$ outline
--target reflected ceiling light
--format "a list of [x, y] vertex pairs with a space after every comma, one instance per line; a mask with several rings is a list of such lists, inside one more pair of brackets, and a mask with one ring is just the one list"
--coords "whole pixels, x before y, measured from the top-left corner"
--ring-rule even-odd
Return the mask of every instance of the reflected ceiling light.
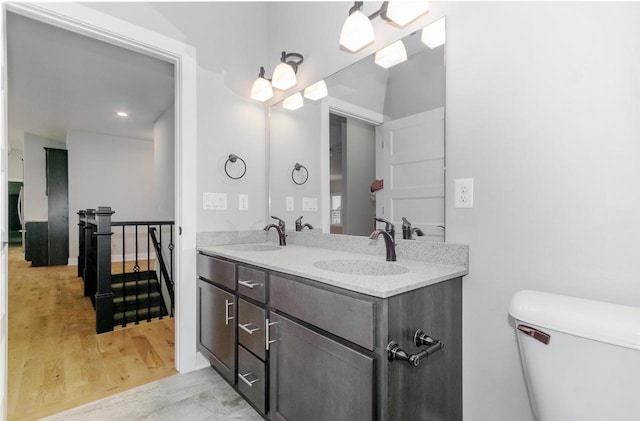
[[263, 102], [273, 97], [273, 90], [270, 82], [264, 77], [265, 73], [264, 67], [260, 67], [260, 71], [259, 76], [254, 82], [251, 91], [251, 98], [258, 101]]
[[375, 64], [387, 69], [395, 65], [403, 62], [407, 60], [407, 52], [402, 40], [399, 40], [375, 53]]
[[128, 113], [127, 113], [123, 111], [118, 111], [116, 114], [117, 116], [122, 117], [128, 117]]
[[304, 97], [311, 100], [316, 101], [325, 97], [328, 95], [327, 87], [325, 82], [322, 80], [308, 87], [304, 91]]
[[343, 25], [340, 35], [340, 45], [350, 51], [355, 52], [361, 49], [374, 41], [374, 31], [369, 17], [363, 14], [360, 10], [362, 6], [363, 2], [355, 2], [355, 4], [349, 11], [349, 15]]
[[265, 78], [265, 71], [264, 67], [260, 67], [259, 75], [252, 85], [251, 94], [251, 98], [258, 101], [263, 102], [273, 97], [273, 88], [285, 90], [295, 86], [297, 82], [296, 75], [298, 67], [303, 61], [303, 56], [298, 53], [287, 53], [283, 51], [281, 56], [280, 63], [275, 67], [272, 79]]
[[302, 95], [298, 92], [283, 100], [283, 102], [282, 106], [286, 109], [292, 111], [296, 110], [304, 106], [304, 101]]
[[429, 6], [427, 1], [389, 1], [386, 10], [386, 18], [391, 20], [401, 27], [403, 27], [420, 16], [423, 15], [429, 11]]
[[444, 44], [446, 40], [445, 23], [445, 18], [442, 18], [434, 22], [429, 25], [422, 30], [421, 41], [425, 44], [432, 49]]
[[274, 70], [272, 81], [272, 86], [277, 89], [286, 90], [296, 85], [297, 81], [296, 78], [297, 66], [303, 62], [303, 56], [296, 53], [287, 53], [283, 51], [281, 58], [281, 63], [278, 64]]

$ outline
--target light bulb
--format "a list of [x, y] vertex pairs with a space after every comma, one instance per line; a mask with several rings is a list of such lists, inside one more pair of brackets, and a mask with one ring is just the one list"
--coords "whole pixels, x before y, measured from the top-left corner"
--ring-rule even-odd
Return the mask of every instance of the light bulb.
[[314, 101], [316, 101], [325, 97], [328, 95], [326, 83], [322, 80], [308, 87], [304, 91], [304, 97]]
[[424, 1], [399, 1], [390, 1], [387, 6], [386, 17], [394, 22], [399, 26], [403, 27], [418, 17], [428, 12], [429, 8], [428, 2]]
[[434, 22], [429, 25], [422, 30], [421, 41], [425, 44], [432, 49], [444, 44], [445, 44], [446, 40], [445, 22], [445, 18], [442, 18]]
[[294, 111], [304, 106], [304, 101], [302, 95], [298, 92], [283, 100], [282, 106], [286, 109], [292, 111]]
[[268, 80], [267, 80], [262, 77], [258, 77], [254, 82], [251, 91], [251, 98], [258, 101], [263, 102], [273, 97], [273, 90], [271, 85]]
[[291, 65], [283, 62], [279, 63], [274, 70], [272, 81], [272, 86], [277, 89], [286, 90], [296, 85], [297, 82], [295, 73]]
[[407, 60], [407, 53], [403, 42], [400, 40], [376, 52], [375, 57], [375, 63], [380, 66], [384, 68], [389, 68], [395, 65], [403, 62]]
[[346, 19], [341, 31], [340, 38], [340, 45], [352, 52], [356, 52], [357, 51], [374, 41], [375, 37], [373, 27], [368, 17], [359, 11], [355, 11]]

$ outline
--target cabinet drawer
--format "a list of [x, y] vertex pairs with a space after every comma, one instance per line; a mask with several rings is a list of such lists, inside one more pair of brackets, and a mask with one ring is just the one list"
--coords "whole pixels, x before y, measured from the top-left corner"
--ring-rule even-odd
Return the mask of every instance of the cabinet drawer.
[[217, 283], [230, 289], [235, 290], [235, 264], [227, 261], [216, 258], [201, 253], [197, 253], [197, 275], [202, 278], [211, 282]]
[[263, 360], [266, 358], [265, 331], [265, 326], [266, 318], [264, 309], [250, 303], [240, 297], [238, 311], [238, 342], [244, 346]]
[[237, 386], [240, 391], [261, 413], [265, 413], [265, 407], [266, 397], [265, 392], [267, 383], [265, 364], [253, 355], [244, 349], [242, 346], [238, 346], [238, 382]]
[[266, 276], [265, 272], [247, 267], [243, 266], [238, 266], [238, 292], [243, 295], [253, 299], [262, 303], [266, 303]]
[[374, 327], [375, 303], [355, 298], [326, 290], [272, 274], [269, 281], [270, 301], [270, 306], [354, 343], [370, 350], [374, 350]]

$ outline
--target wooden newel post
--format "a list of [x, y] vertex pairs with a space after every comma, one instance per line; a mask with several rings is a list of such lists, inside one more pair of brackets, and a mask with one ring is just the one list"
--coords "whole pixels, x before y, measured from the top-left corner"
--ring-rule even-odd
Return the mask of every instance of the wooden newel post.
[[85, 238], [86, 216], [86, 210], [81, 210], [77, 212], [79, 217], [78, 222], [78, 243], [79, 247], [78, 251], [78, 255], [77, 276], [82, 277], [84, 273], [85, 263]]
[[96, 238], [97, 284], [97, 288], [95, 296], [96, 320], [96, 332], [101, 333], [113, 330], [113, 293], [111, 289], [111, 237], [113, 233], [111, 231], [111, 217], [114, 212], [110, 207], [98, 207], [95, 214], [97, 228], [95, 234]]

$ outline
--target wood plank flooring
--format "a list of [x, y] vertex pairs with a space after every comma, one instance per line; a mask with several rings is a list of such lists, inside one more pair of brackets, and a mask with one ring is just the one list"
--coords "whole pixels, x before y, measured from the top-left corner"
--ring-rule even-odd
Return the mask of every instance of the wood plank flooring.
[[9, 301], [8, 384], [7, 411], [9, 421], [34, 420], [108, 396], [176, 373], [174, 359], [174, 319], [169, 317], [148, 323], [144, 322], [99, 335], [95, 335], [95, 313], [89, 299], [83, 296], [83, 281], [76, 276], [77, 266], [33, 267], [23, 260], [22, 249], [18, 247], [9, 250]]

